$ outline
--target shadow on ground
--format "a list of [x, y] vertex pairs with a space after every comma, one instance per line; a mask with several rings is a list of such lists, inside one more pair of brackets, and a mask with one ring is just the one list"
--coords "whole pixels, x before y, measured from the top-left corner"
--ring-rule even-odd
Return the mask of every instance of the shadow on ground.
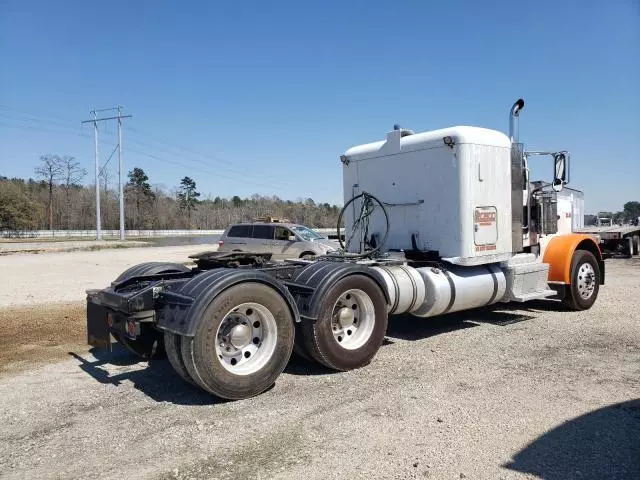
[[315, 361], [304, 358], [294, 353], [284, 371], [284, 373], [295, 375], [307, 376], [318, 375], [327, 375], [339, 373], [315, 362]]
[[[101, 349], [91, 349], [90, 353], [97, 359], [92, 361], [86, 359], [74, 352], [68, 354], [79, 362], [79, 368], [100, 383], [118, 386], [124, 382], [131, 382], [136, 389], [158, 402], [168, 402], [181, 405], [208, 405], [227, 402], [186, 382], [177, 375], [166, 358], [154, 358], [147, 362], [142, 360], [115, 342], [112, 353]], [[339, 373], [294, 354], [283, 372], [295, 375], [318, 375]], [[114, 374], [110, 374], [106, 366], [124, 367], [136, 365], [139, 363], [147, 363], [144, 368]]]
[[569, 311], [560, 301], [536, 300], [525, 303], [512, 303], [504, 304], [500, 303], [485, 307], [429, 318], [418, 318], [408, 314], [390, 316], [387, 332], [388, 337], [406, 340], [419, 340], [463, 329], [475, 327], [481, 324], [488, 324], [496, 326], [505, 326], [530, 320], [535, 320], [537, 317], [536, 313], [544, 311]]
[[560, 425], [540, 437], [514, 456], [512, 461], [503, 467], [523, 473], [535, 475], [546, 480], [556, 480], [579, 479], [585, 480], [616, 479], [640, 479], [640, 398], [627, 402], [611, 405], [576, 418]]
[[134, 387], [158, 402], [168, 402], [181, 405], [208, 405], [225, 402], [224, 401], [186, 382], [176, 374], [166, 358], [150, 360], [145, 368], [115, 374], [111, 374], [104, 366], [130, 366], [138, 364], [141, 360], [118, 344], [114, 344], [112, 352], [99, 349], [93, 349], [89, 351], [97, 360], [90, 361], [73, 352], [68, 354], [80, 362], [79, 368], [84, 371], [100, 383], [118, 386], [125, 381], [133, 383]]

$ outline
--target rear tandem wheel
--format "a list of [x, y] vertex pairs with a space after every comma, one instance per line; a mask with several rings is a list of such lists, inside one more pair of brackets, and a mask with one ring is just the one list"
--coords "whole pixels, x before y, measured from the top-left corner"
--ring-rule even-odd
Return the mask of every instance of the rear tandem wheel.
[[270, 387], [286, 366], [291, 356], [295, 336], [293, 315], [285, 299], [274, 289], [261, 283], [247, 282], [229, 288], [220, 293], [207, 307], [197, 327], [194, 337], [181, 337], [181, 351], [183, 363], [190, 378], [201, 387], [219, 397], [232, 400], [242, 399], [257, 395]]
[[181, 347], [183, 337], [180, 336], [171, 332], [165, 331], [164, 336], [164, 342], [165, 348], [169, 362], [176, 373], [184, 380], [193, 385], [197, 385], [190, 376], [182, 358]]
[[385, 297], [379, 286], [367, 276], [356, 274], [341, 279], [332, 286], [322, 300], [318, 317], [315, 321], [303, 321], [300, 330], [305, 349], [317, 362], [338, 371], [347, 371], [367, 365], [376, 354], [384, 339], [388, 321]]

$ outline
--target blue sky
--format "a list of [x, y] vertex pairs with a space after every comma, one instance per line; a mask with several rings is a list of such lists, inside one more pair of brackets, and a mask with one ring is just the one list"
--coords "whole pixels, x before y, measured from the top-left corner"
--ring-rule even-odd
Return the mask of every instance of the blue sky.
[[[527, 2], [501, 1], [402, 2], [376, 1], [270, 2], [50, 1], [0, 0], [0, 175], [30, 177], [41, 153], [74, 155], [91, 172], [86, 183], [93, 182], [93, 144], [91, 127], [80, 127], [80, 121], [89, 118], [89, 110], [121, 104], [135, 117], [126, 121], [124, 140], [125, 172], [136, 166], [144, 168], [152, 182], [172, 189], [185, 174], [194, 178], [203, 195], [246, 196], [257, 193], [291, 199], [308, 196], [320, 202], [342, 203], [339, 155], [350, 146], [381, 139], [395, 122], [419, 132], [463, 123], [508, 131], [507, 109], [520, 96], [527, 102], [521, 121], [521, 137], [528, 149], [566, 149], [572, 152], [572, 186], [585, 191], [587, 211], [620, 210], [624, 201], [640, 199], [640, 4], [639, 0]], [[101, 155], [104, 162], [115, 145], [115, 123], [101, 127]], [[533, 177], [550, 179], [550, 163], [536, 167]]]

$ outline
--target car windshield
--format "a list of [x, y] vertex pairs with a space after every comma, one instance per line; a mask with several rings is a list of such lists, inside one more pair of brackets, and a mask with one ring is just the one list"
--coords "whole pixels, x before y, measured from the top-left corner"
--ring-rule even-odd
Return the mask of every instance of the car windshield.
[[313, 230], [303, 226], [294, 226], [291, 227], [293, 231], [305, 240], [309, 240], [320, 239], [325, 238]]

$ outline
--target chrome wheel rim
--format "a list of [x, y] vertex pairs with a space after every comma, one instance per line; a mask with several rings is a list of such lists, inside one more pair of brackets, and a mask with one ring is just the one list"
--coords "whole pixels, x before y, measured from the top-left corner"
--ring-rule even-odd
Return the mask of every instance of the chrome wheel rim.
[[578, 292], [582, 299], [587, 300], [593, 295], [595, 289], [596, 281], [596, 276], [595, 271], [591, 264], [587, 263], [582, 263], [579, 268], [577, 275], [577, 284]]
[[274, 316], [268, 308], [258, 303], [248, 302], [239, 305], [231, 309], [224, 317], [218, 328], [216, 335], [216, 354], [219, 361], [226, 370], [237, 375], [247, 375], [257, 372], [265, 366], [274, 354], [277, 342], [277, 326]]
[[370, 338], [375, 325], [375, 310], [373, 302], [369, 296], [363, 291], [358, 289], [351, 289], [342, 293], [335, 303], [332, 312], [332, 332], [337, 343], [342, 347], [348, 350], [354, 350], [362, 347]]

